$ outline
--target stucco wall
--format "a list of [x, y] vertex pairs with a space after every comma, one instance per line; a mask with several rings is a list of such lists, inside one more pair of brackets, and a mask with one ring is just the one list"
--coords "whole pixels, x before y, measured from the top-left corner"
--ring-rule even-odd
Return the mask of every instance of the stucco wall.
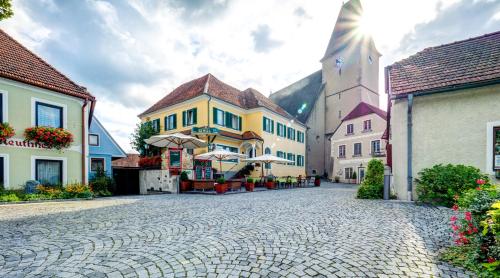
[[148, 194], [147, 190], [152, 188], [156, 191], [160, 191], [174, 193], [178, 193], [178, 189], [179, 181], [178, 176], [170, 176], [169, 171], [165, 170], [139, 170], [139, 178], [140, 194]]
[[[21, 188], [27, 180], [35, 179], [34, 166], [34, 159], [38, 158], [63, 160], [63, 183], [82, 182], [82, 160], [81, 162], [82, 150], [82, 100], [47, 90], [4, 79], [0, 79], [0, 92], [4, 93], [7, 97], [4, 108], [4, 121], [9, 122], [16, 132], [15, 139], [20, 141], [24, 140], [24, 129], [34, 126], [34, 118], [35, 112], [33, 102], [39, 101], [57, 105], [64, 107], [65, 111], [63, 114], [64, 122], [64, 127], [72, 133], [74, 137], [74, 141], [70, 148], [59, 151], [55, 149], [42, 149], [28, 148], [13, 146], [0, 145], [0, 156], [5, 156], [7, 167], [6, 172], [8, 181], [5, 185], [6, 188]], [[5, 118], [6, 114], [8, 119]]]
[[[488, 128], [493, 123], [500, 123], [500, 85], [478, 88], [418, 97], [414, 98], [413, 117], [413, 174], [414, 178], [418, 177], [418, 172], [425, 168], [441, 163], [464, 164], [476, 167], [489, 174], [493, 175], [491, 164], [492, 157], [488, 152]], [[393, 101], [391, 124], [392, 133], [391, 140], [393, 147], [393, 164], [394, 186], [399, 199], [407, 199], [407, 193], [407, 103], [406, 99], [401, 101]], [[416, 184], [414, 184], [413, 190], [414, 196]]]
[[307, 175], [317, 174], [322, 175], [325, 171], [325, 92], [323, 90], [316, 101], [314, 107], [311, 111], [306, 124], [308, 128], [306, 136], [306, 169]]

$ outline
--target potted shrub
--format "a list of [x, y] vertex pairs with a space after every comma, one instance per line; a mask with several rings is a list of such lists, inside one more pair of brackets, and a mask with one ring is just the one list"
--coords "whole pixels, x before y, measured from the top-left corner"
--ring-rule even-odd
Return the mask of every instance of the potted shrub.
[[73, 135], [69, 131], [62, 128], [42, 127], [30, 127], [25, 129], [24, 136], [25, 134], [25, 141], [32, 141], [40, 144], [48, 148], [54, 148], [58, 150], [69, 147], [73, 141]]
[[0, 141], [3, 142], [4, 142], [15, 135], [15, 131], [14, 130], [9, 124], [9, 123], [4, 122], [6, 123], [0, 123]]
[[357, 176], [356, 172], [353, 172], [351, 178], [354, 184], [358, 183], [357, 182]]
[[227, 186], [225, 182], [225, 178], [223, 177], [219, 177], [216, 181], [215, 189], [217, 194], [224, 194], [227, 190]]
[[320, 186], [321, 182], [321, 178], [320, 175], [316, 175], [315, 178], [314, 185], [316, 186]]
[[265, 185], [267, 189], [273, 189], [275, 188], [275, 184], [273, 180], [273, 177], [270, 176], [266, 178], [266, 182]]
[[248, 178], [246, 181], [245, 186], [246, 191], [251, 192], [255, 191], [254, 190], [255, 184], [254, 185], [254, 180], [252, 178]]
[[181, 192], [185, 192], [190, 190], [190, 184], [187, 172], [185, 171], [183, 171], [180, 176], [180, 186]]
[[339, 183], [340, 181], [340, 177], [339, 176], [335, 176], [334, 179], [335, 183]]

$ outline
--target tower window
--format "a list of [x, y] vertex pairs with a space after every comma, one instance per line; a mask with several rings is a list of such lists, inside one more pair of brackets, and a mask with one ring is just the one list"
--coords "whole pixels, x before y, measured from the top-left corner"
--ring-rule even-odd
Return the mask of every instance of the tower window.
[[368, 56], [368, 58], [369, 64], [373, 64], [373, 60], [371, 56]]

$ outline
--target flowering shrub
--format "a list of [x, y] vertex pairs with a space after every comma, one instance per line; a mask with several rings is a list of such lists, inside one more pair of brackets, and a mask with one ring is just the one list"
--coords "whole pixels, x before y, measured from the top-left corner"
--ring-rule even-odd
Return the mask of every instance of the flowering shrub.
[[151, 157], [141, 157], [138, 163], [140, 167], [160, 167], [162, 161], [161, 156], [155, 156]]
[[0, 123], [0, 141], [5, 141], [15, 135], [15, 131], [14, 130], [9, 124], [10, 123]]
[[495, 277], [500, 276], [500, 201], [499, 186], [491, 186], [486, 179], [476, 179], [476, 188], [467, 190], [462, 196], [456, 195], [454, 197], [455, 204], [452, 207], [454, 214], [450, 219], [453, 238], [456, 246], [446, 251], [442, 256], [443, 259], [475, 271], [482, 276], [488, 277], [493, 275]]
[[90, 187], [84, 184], [76, 183], [72, 183], [74, 184], [69, 184], [64, 188], [64, 192], [63, 197], [66, 198], [91, 198], [93, 195], [90, 189]]
[[488, 177], [480, 172], [480, 170], [472, 166], [456, 165], [443, 165], [439, 164], [429, 168], [423, 169], [419, 174], [418, 180], [416, 178], [417, 185], [416, 189], [419, 201], [429, 203], [450, 207], [455, 203], [454, 196], [462, 193], [469, 189], [473, 189], [478, 187], [477, 180], [481, 180], [488, 184]]
[[48, 148], [55, 148], [59, 150], [69, 147], [73, 141], [73, 135], [68, 131], [62, 128], [42, 127], [31, 127], [26, 129], [24, 134], [26, 141], [32, 141], [36, 143], [42, 144]]
[[60, 188], [51, 186], [38, 185], [36, 188], [37, 193], [44, 195], [45, 195], [51, 199], [53, 199], [60, 198], [61, 196], [62, 191]]

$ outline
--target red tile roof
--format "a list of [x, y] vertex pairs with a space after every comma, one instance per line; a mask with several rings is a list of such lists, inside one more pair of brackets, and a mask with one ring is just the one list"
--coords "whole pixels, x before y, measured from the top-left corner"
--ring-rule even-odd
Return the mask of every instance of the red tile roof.
[[371, 105], [364, 102], [361, 102], [346, 116], [342, 119], [342, 121], [346, 121], [352, 119], [358, 118], [362, 116], [368, 115], [374, 113], [378, 115], [385, 120], [387, 119], [387, 112], [377, 107]]
[[389, 87], [391, 95], [404, 95], [410, 93], [418, 93], [433, 90], [447, 89], [460, 86], [466, 84], [471, 84], [495, 81], [500, 81], [500, 31], [481, 36], [426, 49], [408, 58], [398, 62], [388, 67]]
[[85, 87], [79, 86], [39, 57], [33, 53], [0, 29], [0, 77], [25, 83], [31, 85], [54, 91], [71, 96], [86, 99], [94, 100], [94, 97], [87, 91]]
[[181, 85], [138, 116], [140, 117], [156, 111], [188, 100], [202, 95], [207, 94], [211, 96], [242, 108], [245, 109], [250, 109], [260, 107], [264, 107], [281, 115], [288, 118], [293, 118], [287, 112], [262, 94], [254, 89], [249, 88], [243, 92], [221, 81], [209, 73], [199, 78], [190, 81]]
[[138, 168], [139, 166], [140, 155], [138, 154], [127, 154], [127, 157], [117, 159], [112, 161], [112, 166], [118, 168]]

